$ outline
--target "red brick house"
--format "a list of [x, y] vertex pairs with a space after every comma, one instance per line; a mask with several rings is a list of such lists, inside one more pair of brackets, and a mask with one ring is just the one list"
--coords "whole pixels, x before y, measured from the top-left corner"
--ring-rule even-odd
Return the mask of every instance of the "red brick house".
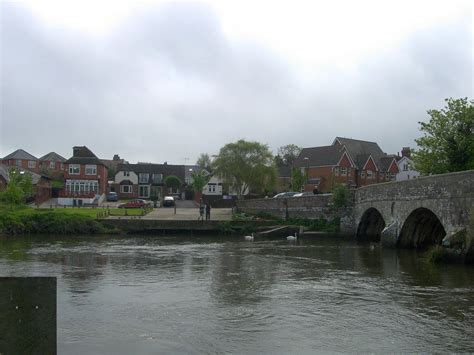
[[40, 172], [40, 163], [38, 159], [32, 155], [22, 149], [19, 149], [4, 157], [0, 162], [2, 164], [10, 167], [13, 166], [23, 169], [38, 173]]
[[84, 146], [73, 147], [73, 156], [64, 163], [64, 190], [62, 191], [58, 200], [58, 204], [63, 205], [75, 205], [79, 206], [86, 205], [97, 205], [104, 199], [107, 191], [107, 184], [108, 168], [91, 150]]
[[40, 169], [43, 173], [47, 173], [48, 175], [57, 176], [64, 171], [64, 164], [66, 161], [66, 159], [60, 155], [54, 152], [50, 152], [44, 156], [39, 159], [40, 163]]
[[332, 145], [326, 146], [307, 148], [302, 149], [300, 154], [293, 164], [293, 168], [298, 168], [308, 176], [308, 180], [304, 187], [304, 191], [312, 191], [316, 189], [320, 192], [327, 192], [331, 190], [334, 184], [339, 183], [355, 188], [376, 183], [385, 182], [393, 180], [398, 172], [398, 166], [396, 160], [396, 156], [388, 155], [381, 150], [377, 143], [339, 137], [336, 137]]

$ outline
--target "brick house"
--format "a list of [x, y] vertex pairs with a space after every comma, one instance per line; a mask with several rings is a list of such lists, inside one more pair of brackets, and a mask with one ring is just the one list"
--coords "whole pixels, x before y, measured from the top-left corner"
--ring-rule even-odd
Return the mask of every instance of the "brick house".
[[[117, 193], [120, 199], [133, 198], [140, 198], [147, 199], [155, 196], [161, 201], [165, 196], [170, 195], [181, 198], [184, 190], [185, 174], [185, 169], [184, 165], [155, 164], [147, 163], [140, 163], [136, 164], [118, 164], [117, 171], [112, 189]], [[182, 186], [177, 189], [170, 189], [165, 186], [165, 178], [172, 175], [176, 176], [182, 181]]]
[[40, 172], [40, 161], [35, 157], [22, 149], [19, 149], [1, 159], [0, 163], [7, 166], [16, 166], [16, 167], [38, 173]]
[[63, 173], [64, 169], [64, 165], [66, 161], [66, 159], [60, 155], [54, 152], [50, 152], [39, 159], [40, 163], [40, 171], [49, 175], [54, 176], [58, 176]]
[[301, 169], [302, 173], [307, 174], [308, 180], [304, 187], [304, 191], [312, 191], [316, 189], [320, 192], [326, 192], [330, 191], [335, 183], [340, 183], [354, 188], [382, 182], [394, 180], [396, 175], [399, 171], [395, 155], [388, 155], [381, 150], [377, 143], [339, 137], [336, 137], [331, 146], [326, 146], [307, 148], [302, 149], [301, 153], [295, 161], [292, 167]]
[[107, 179], [108, 171], [107, 167], [91, 150], [84, 146], [77, 146], [73, 148], [73, 156], [64, 163], [64, 178], [65, 188], [61, 192], [58, 201], [59, 205], [97, 205], [101, 203], [105, 197], [107, 190]]

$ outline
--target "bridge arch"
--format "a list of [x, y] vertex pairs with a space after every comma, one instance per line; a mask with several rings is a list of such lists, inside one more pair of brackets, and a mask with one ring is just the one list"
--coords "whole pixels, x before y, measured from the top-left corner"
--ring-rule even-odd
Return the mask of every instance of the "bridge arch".
[[398, 246], [404, 248], [412, 248], [423, 249], [433, 245], [439, 245], [446, 234], [446, 232], [439, 218], [430, 210], [426, 208], [418, 208], [412, 211], [405, 221], [399, 235], [398, 242]]
[[386, 224], [382, 215], [376, 208], [370, 207], [372, 208], [367, 209], [362, 216], [358, 225], [356, 237], [359, 240], [378, 242], [380, 241], [381, 233], [384, 228], [385, 228]]

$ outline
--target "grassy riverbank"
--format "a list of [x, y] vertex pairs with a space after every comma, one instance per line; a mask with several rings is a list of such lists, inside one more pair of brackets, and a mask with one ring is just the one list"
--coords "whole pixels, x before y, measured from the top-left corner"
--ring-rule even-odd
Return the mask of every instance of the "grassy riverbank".
[[69, 235], [110, 233], [111, 231], [103, 226], [101, 223], [96, 220], [98, 210], [90, 209], [36, 209], [24, 207], [22, 208], [0, 208], [0, 234], [5, 235], [38, 234], [46, 234]]

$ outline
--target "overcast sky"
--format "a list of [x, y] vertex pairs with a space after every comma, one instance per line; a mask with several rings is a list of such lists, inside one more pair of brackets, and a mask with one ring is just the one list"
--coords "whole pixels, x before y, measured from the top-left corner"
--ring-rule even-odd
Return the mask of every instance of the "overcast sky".
[[162, 2], [92, 1], [69, 2], [44, 0], [18, 2], [0, 1], [1, 41], [1, 93], [0, 158], [21, 147], [38, 158], [52, 150], [69, 159], [74, 145], [86, 145], [101, 158], [110, 159], [116, 153], [132, 163], [139, 161], [179, 164], [195, 162], [200, 153], [217, 154], [222, 145], [242, 138], [268, 144], [274, 153], [280, 146], [292, 143], [304, 147], [328, 145], [338, 136], [375, 141], [388, 153], [396, 153], [404, 146], [415, 147], [414, 139], [420, 136], [418, 121], [430, 119], [425, 110], [444, 107], [444, 97], [473, 97], [473, 10], [470, 1], [290, 1], [277, 3], [258, 1]]

